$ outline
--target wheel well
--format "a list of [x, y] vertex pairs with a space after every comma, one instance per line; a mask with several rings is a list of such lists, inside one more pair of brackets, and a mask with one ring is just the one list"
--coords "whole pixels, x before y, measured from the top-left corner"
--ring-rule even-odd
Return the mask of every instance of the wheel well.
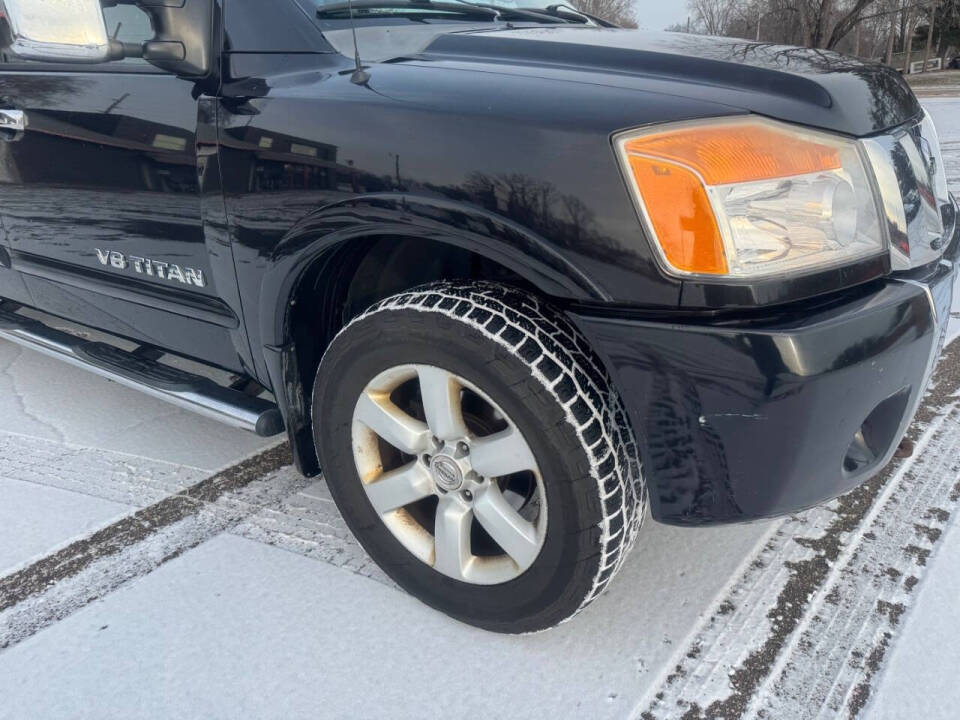
[[[536, 290], [529, 282], [507, 268], [480, 255], [450, 244], [418, 238], [376, 237], [352, 242], [328, 252], [307, 269], [291, 301], [290, 336], [294, 345], [302, 390], [307, 406], [312, 393], [316, 369], [329, 343], [348, 322], [378, 301], [423, 284], [439, 280], [486, 280], [532, 291]], [[313, 447], [297, 449], [312, 455]]]

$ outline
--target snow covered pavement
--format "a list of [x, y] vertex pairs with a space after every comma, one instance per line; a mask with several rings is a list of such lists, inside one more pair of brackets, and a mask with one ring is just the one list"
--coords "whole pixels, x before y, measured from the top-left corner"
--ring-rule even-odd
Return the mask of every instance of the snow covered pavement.
[[[204, 420], [46, 358], [0, 342], [0, 718], [448, 718], [901, 717], [952, 717], [960, 662], [952, 638], [958, 600], [960, 489], [960, 340], [951, 344], [914, 430], [918, 450], [911, 459], [893, 462], [881, 477], [828, 506], [775, 522], [710, 529], [677, 529], [650, 523], [611, 591], [573, 621], [550, 632], [527, 637], [494, 636], [453, 622], [402, 594], [368, 559], [347, 531], [322, 482], [304, 480], [291, 469], [285, 448]], [[926, 100], [938, 123], [953, 188], [960, 194], [960, 99]], [[960, 299], [950, 334], [960, 338]]]

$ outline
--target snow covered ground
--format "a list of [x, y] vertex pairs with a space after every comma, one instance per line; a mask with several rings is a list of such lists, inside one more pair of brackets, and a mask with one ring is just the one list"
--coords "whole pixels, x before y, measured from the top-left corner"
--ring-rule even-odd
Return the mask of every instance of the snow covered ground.
[[960, 615], [957, 611], [960, 604], [960, 526], [954, 522], [936, 556], [928, 578], [921, 584], [915, 606], [906, 619], [902, 635], [895, 644], [875, 701], [871, 704], [869, 716], [872, 720], [899, 720], [903, 718], [954, 718], [960, 705], [960, 685], [957, 681], [957, 671], [960, 666], [960, 645], [955, 641], [960, 635]]
[[[893, 463], [881, 477], [829, 506], [775, 522], [691, 531], [647, 523], [641, 541], [609, 592], [572, 622], [550, 632], [519, 638], [489, 635], [451, 621], [402, 594], [368, 559], [347, 531], [322, 482], [306, 481], [295, 474], [283, 447], [216, 424], [0, 341], [0, 718], [422, 718], [497, 717], [522, 718], [825, 717], [954, 717], [960, 661], [954, 642], [960, 581], [960, 415], [955, 394], [960, 384], [960, 340], [952, 343], [915, 430], [915, 457]], [[925, 101], [938, 122], [953, 187], [960, 194], [960, 99], [938, 98]], [[960, 338], [960, 291], [950, 335]]]
[[[952, 520], [944, 529], [946, 535], [930, 561], [925, 580], [920, 584], [914, 606], [905, 617], [904, 626], [894, 644], [874, 701], [869, 705], [867, 716], [872, 720], [891, 720], [908, 717], [954, 718], [960, 703], [960, 684], [957, 679], [960, 668], [960, 645], [956, 641], [960, 634], [960, 524]], [[960, 102], [955, 98], [930, 98], [923, 101], [936, 121], [952, 191], [960, 198]], [[958, 280], [947, 343], [960, 344], [960, 280]], [[960, 494], [960, 448], [956, 448], [952, 457], [954, 485], [950, 492], [951, 499]]]

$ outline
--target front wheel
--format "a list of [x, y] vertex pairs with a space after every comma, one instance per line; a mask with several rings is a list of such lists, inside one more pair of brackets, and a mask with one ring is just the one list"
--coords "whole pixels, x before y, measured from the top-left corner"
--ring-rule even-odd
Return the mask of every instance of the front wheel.
[[493, 285], [443, 283], [414, 290], [380, 302], [339, 332], [320, 363], [313, 398], [314, 432], [327, 483], [348, 525], [374, 560], [404, 589], [428, 604], [460, 620], [490, 630], [515, 633], [543, 630], [570, 618], [602, 592], [621, 565], [642, 521], [646, 497], [635, 440], [618, 396], [589, 347], [568, 320], [529, 294]]

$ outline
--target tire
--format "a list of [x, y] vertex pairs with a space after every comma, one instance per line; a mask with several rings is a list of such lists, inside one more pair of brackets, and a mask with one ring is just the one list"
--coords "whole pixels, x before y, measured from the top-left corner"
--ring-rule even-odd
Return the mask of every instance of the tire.
[[[312, 403], [314, 435], [326, 480], [345, 521], [374, 561], [400, 586], [425, 603], [465, 623], [496, 632], [523, 633], [543, 630], [570, 619], [605, 591], [638, 535], [647, 500], [636, 441], [618, 394], [587, 342], [564, 316], [527, 293], [487, 283], [450, 283], [429, 285], [381, 301], [346, 326], [329, 346], [318, 368]], [[404, 492], [430, 495], [395, 511], [383, 499], [381, 489], [402, 477]], [[386, 406], [407, 432], [399, 442], [379, 413]], [[503, 529], [503, 516], [521, 529], [522, 543]], [[503, 507], [507, 501], [523, 521], [507, 509], [491, 520], [490, 506]], [[426, 440], [440, 417], [444, 436]], [[509, 451], [499, 452], [508, 438], [513, 445]], [[530, 453], [516, 450], [523, 440]], [[467, 440], [456, 444], [466, 427]], [[448, 392], [436, 390], [445, 381]]]

